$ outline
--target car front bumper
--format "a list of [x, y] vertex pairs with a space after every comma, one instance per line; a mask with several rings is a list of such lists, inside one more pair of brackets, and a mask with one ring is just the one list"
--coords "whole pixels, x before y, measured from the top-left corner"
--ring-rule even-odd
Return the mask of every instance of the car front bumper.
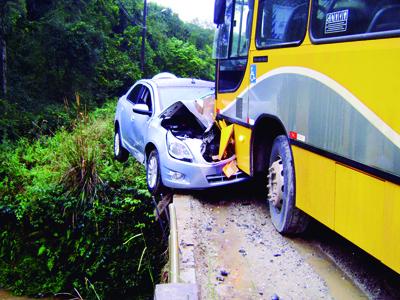
[[203, 189], [211, 187], [215, 187], [244, 181], [249, 178], [246, 174], [240, 171], [229, 178], [225, 176], [222, 170], [226, 164], [235, 159], [234, 157], [220, 162], [210, 163], [203, 163], [199, 164], [177, 160], [169, 156], [165, 151], [163, 157], [161, 157], [161, 175], [163, 184], [169, 188], [184, 189]]

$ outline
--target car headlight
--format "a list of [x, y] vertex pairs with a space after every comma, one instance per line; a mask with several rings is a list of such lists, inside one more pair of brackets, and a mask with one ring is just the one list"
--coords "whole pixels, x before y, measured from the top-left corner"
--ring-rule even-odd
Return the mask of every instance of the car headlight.
[[173, 157], [179, 160], [190, 161], [192, 161], [193, 157], [190, 151], [185, 143], [178, 139], [169, 131], [168, 130], [167, 137], [167, 143], [168, 153]]

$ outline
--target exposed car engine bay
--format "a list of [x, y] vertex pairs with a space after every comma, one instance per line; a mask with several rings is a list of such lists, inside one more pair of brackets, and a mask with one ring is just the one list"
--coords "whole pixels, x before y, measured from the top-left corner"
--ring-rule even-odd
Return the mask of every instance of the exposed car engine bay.
[[217, 158], [219, 149], [220, 130], [213, 119], [199, 112], [194, 102], [189, 102], [185, 103], [178, 101], [165, 110], [160, 116], [161, 120], [161, 126], [172, 133], [177, 138], [183, 141], [190, 139], [196, 139], [201, 141], [200, 151], [202, 155], [207, 162], [212, 162], [218, 160]]

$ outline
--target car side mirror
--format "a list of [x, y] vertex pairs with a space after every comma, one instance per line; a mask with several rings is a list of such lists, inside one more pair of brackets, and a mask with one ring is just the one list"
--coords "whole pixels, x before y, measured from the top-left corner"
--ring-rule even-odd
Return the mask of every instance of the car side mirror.
[[151, 116], [152, 114], [152, 113], [149, 109], [148, 105], [144, 104], [135, 104], [133, 107], [133, 112], [144, 115]]
[[214, 22], [217, 26], [218, 25], [224, 24], [225, 20], [226, 1], [227, 0], [215, 0], [214, 11]]

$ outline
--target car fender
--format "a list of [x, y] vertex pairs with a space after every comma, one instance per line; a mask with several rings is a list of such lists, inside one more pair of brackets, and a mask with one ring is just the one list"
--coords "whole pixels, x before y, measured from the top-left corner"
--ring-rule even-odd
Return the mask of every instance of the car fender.
[[[162, 157], [166, 154], [167, 150], [166, 139], [167, 130], [160, 125], [160, 120], [158, 119], [153, 119], [149, 124], [147, 130], [147, 138], [145, 142], [146, 146], [145, 149], [148, 149], [148, 145], [153, 144], [154, 146], [157, 150], [160, 156], [161, 157]], [[145, 153], [145, 159], [143, 163], [144, 163], [147, 158], [147, 153]]]

